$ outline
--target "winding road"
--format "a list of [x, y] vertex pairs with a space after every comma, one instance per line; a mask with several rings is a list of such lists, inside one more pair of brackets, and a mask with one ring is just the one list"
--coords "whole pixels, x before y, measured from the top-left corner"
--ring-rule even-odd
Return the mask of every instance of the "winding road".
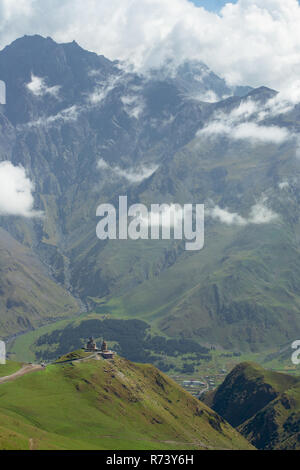
[[[2, 384], [8, 382], [13, 381], [29, 373], [30, 373], [45, 369], [45, 366], [43, 366], [36, 364], [25, 364], [21, 369], [14, 373], [8, 376], [2, 377], [0, 377], [0, 384]], [[83, 362], [85, 361], [93, 358], [97, 360], [101, 360], [97, 353], [93, 353], [93, 354], [84, 358], [74, 358], [69, 360], [63, 361], [60, 363], [54, 362], [52, 363], [57, 365], [69, 363], [74, 362]]]
[[29, 373], [41, 370], [45, 369], [43, 368], [45, 367], [38, 365], [33, 365], [27, 364], [29, 365], [24, 365], [20, 370], [8, 376], [2, 377], [0, 377], [0, 384], [16, 380], [16, 379]]

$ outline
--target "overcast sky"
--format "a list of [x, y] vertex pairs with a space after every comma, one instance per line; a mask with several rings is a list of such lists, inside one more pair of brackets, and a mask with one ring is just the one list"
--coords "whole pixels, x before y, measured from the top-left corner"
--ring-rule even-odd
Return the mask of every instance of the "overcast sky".
[[[200, 0], [194, 1], [207, 7], [196, 7], [191, 0], [0, 0], [0, 47], [3, 47], [19, 36], [38, 33], [65, 42], [75, 39], [81, 46], [106, 56], [111, 59], [121, 59], [133, 61], [136, 67], [144, 69], [162, 64], [166, 58], [172, 58], [178, 62], [188, 59], [200, 59], [218, 74], [226, 78], [230, 84], [264, 85], [278, 89], [288, 88], [300, 78], [300, 8], [297, 0], [239, 0], [230, 4], [220, 0]], [[217, 5], [223, 5], [220, 10]]]

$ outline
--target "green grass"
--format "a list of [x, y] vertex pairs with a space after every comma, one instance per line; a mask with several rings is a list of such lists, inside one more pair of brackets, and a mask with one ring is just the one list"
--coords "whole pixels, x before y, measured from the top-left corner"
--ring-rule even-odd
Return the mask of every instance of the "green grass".
[[244, 439], [226, 423], [221, 421], [214, 413], [157, 370], [152, 366], [134, 364], [118, 357], [114, 361], [94, 360], [64, 365], [52, 365], [41, 371], [26, 375], [13, 382], [0, 385], [0, 449], [107, 449], [111, 450], [132, 449], [203, 449], [212, 448], [243, 449], [250, 448]]
[[22, 364], [18, 362], [12, 361], [6, 361], [8, 362], [4, 365], [1, 365], [0, 363], [0, 377], [4, 377], [12, 374], [16, 372], [21, 368]]
[[83, 349], [79, 349], [79, 350], [69, 353], [60, 357], [55, 363], [57, 364], [62, 363], [68, 361], [83, 359], [88, 358], [93, 353], [89, 352], [85, 352]]
[[257, 364], [253, 363], [243, 363], [247, 364], [243, 371], [245, 378], [250, 381], [260, 381], [269, 384], [277, 393], [281, 393], [287, 389], [300, 382], [300, 378], [296, 378], [287, 374], [277, 372], [268, 370]]
[[182, 253], [176, 263], [121, 295], [103, 299], [93, 299], [95, 309], [101, 314], [108, 314], [113, 318], [138, 318], [149, 322], [153, 328], [170, 337], [182, 335], [222, 348], [248, 353], [267, 350], [283, 342], [282, 332], [286, 331], [285, 342], [288, 337], [292, 341], [300, 326], [298, 313], [300, 306], [300, 300], [293, 286], [297, 284], [299, 252], [287, 227], [279, 224], [244, 228], [239, 227], [215, 226], [207, 228], [205, 248], [200, 252], [191, 254]]
[[49, 324], [19, 336], [14, 340], [12, 344], [9, 348], [9, 351], [14, 359], [21, 360], [25, 362], [32, 362], [36, 360], [34, 348], [34, 344], [37, 339], [41, 336], [45, 334], [50, 333], [57, 329], [62, 329], [72, 322], [80, 321], [86, 315], [79, 315], [71, 318], [67, 320], [61, 320], [56, 322], [52, 322]]
[[[167, 375], [173, 376], [182, 373], [184, 363], [190, 364], [194, 364], [195, 372], [192, 374], [195, 379], [206, 375], [214, 378], [217, 386], [223, 379], [223, 375], [219, 373], [223, 368], [228, 372], [234, 368], [238, 363], [248, 361], [256, 362], [270, 369], [280, 372], [284, 372], [296, 375], [300, 375], [300, 368], [295, 366], [291, 363], [291, 356], [292, 350], [289, 343], [284, 348], [284, 354], [279, 354], [280, 348], [274, 348], [257, 353], [241, 353], [238, 349], [232, 350], [219, 349], [210, 351], [211, 359], [207, 361], [201, 360], [199, 364], [197, 359], [192, 360], [190, 353], [171, 357], [158, 354], [159, 358], [166, 364], [172, 366]], [[37, 339], [45, 334], [55, 331], [62, 332], [67, 325], [77, 326], [82, 322], [88, 320], [101, 320], [105, 316], [109, 315], [110, 319], [119, 319], [118, 315], [114, 315], [108, 314], [108, 309], [104, 308], [102, 313], [91, 313], [82, 315], [73, 319], [53, 323], [29, 333], [18, 337], [10, 349], [10, 352], [15, 360], [33, 362], [38, 360], [35, 355], [37, 349], [34, 343]], [[151, 335], [159, 335], [166, 336], [156, 327], [152, 323], [151, 330]], [[49, 350], [49, 344], [38, 348], [38, 351]], [[115, 342], [110, 341], [110, 347], [115, 348]], [[53, 345], [53, 352], [57, 345]], [[61, 355], [57, 353], [56, 358]]]
[[4, 338], [39, 327], [52, 320], [52, 321], [74, 316], [80, 310], [76, 300], [60, 285], [53, 280], [48, 274], [45, 267], [35, 254], [28, 248], [19, 243], [10, 235], [4, 229], [0, 228], [0, 272], [1, 284], [0, 307], [1, 312], [0, 325], [0, 335]]

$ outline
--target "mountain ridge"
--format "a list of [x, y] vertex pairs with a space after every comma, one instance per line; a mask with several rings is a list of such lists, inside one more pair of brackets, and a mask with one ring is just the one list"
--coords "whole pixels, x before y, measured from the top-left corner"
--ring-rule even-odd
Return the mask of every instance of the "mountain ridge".
[[267, 370], [254, 363], [245, 362], [238, 365], [227, 376], [222, 384], [214, 391], [207, 393], [203, 399], [205, 403], [217, 412], [237, 429], [258, 449], [273, 449], [294, 450], [299, 449], [300, 435], [300, 415], [299, 411], [300, 395], [300, 377]]
[[[153, 79], [124, 71], [115, 63], [86, 51], [76, 44], [60, 45], [49, 39], [34, 37], [19, 40], [0, 53], [0, 76], [7, 81], [8, 99], [3, 120], [5, 132], [1, 134], [0, 158], [24, 167], [35, 186], [35, 208], [45, 213], [44, 220], [30, 220], [1, 217], [1, 226], [18, 241], [31, 249], [47, 267], [55, 281], [92, 311], [97, 311], [99, 304], [117, 317], [146, 319], [169, 338], [183, 337], [220, 348], [256, 351], [291, 342], [300, 331], [299, 307], [300, 303], [298, 259], [300, 259], [298, 206], [300, 190], [298, 179], [297, 143], [295, 139], [263, 141], [261, 132], [272, 125], [292, 133], [298, 125], [298, 108], [263, 120], [258, 124], [255, 117], [275, 95], [273, 90], [261, 87], [242, 96], [236, 96], [211, 103], [188, 97], [182, 92], [184, 84], [173, 77]], [[201, 252], [187, 254], [181, 241], [114, 241], [101, 243], [95, 236], [97, 206], [102, 202], [116, 202], [120, 194], [127, 194], [129, 203], [203, 203], [207, 206], [205, 247]], [[234, 126], [244, 132], [260, 132], [260, 138], [233, 138], [230, 126], [234, 115], [250, 107], [256, 112], [244, 115]], [[203, 92], [214, 86], [205, 70]], [[256, 223], [251, 214], [255, 209], [264, 221]], [[225, 133], [209, 134], [216, 123]], [[216, 215], [220, 209], [228, 215], [225, 221]], [[25, 47], [24, 62], [16, 60]], [[198, 74], [194, 78], [202, 90]], [[194, 73], [192, 66], [186, 76]]]
[[114, 450], [145, 449], [208, 449], [221, 448], [254, 449], [250, 444], [215, 413], [182, 389], [178, 385], [152, 366], [134, 364], [116, 356], [113, 360], [87, 359], [82, 362], [74, 361], [69, 364], [52, 365], [43, 370], [28, 374], [12, 382], [1, 384], [0, 425], [0, 448], [7, 449], [63, 450], [98, 449]]

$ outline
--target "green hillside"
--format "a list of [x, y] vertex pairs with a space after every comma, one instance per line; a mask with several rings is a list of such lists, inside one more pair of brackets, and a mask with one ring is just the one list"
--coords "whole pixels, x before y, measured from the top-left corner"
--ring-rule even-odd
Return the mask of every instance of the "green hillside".
[[240, 431], [252, 444], [261, 449], [300, 449], [300, 378], [264, 369], [255, 363], [241, 363], [233, 369], [223, 382], [215, 391], [207, 393], [203, 398], [204, 402]]
[[45, 267], [33, 253], [30, 249], [20, 244], [10, 235], [0, 227], [0, 276], [1, 280], [0, 297], [0, 335], [5, 337], [9, 335], [33, 329], [47, 322], [74, 315], [79, 311], [79, 306], [73, 297], [63, 288], [54, 281], [47, 272]]
[[[174, 243], [165, 253], [166, 262], [162, 264], [156, 263], [145, 280], [121, 295], [113, 293], [106, 307], [116, 313], [149, 320], [168, 336], [184, 336], [231, 350], [236, 348], [242, 351], [261, 351], [295, 339], [300, 327], [299, 311], [300, 301], [298, 285], [300, 252], [298, 235], [299, 225], [298, 211], [299, 189], [294, 183], [285, 191], [279, 189], [278, 184], [290, 175], [299, 175], [299, 163], [291, 156], [293, 149], [288, 145], [279, 149], [274, 146], [230, 141], [217, 138], [210, 140], [198, 136], [173, 156], [165, 171], [170, 181], [171, 190], [167, 190], [162, 175], [158, 172], [139, 189], [138, 199], [146, 203], [160, 200], [204, 202], [208, 207], [211, 202], [247, 218], [251, 207], [265, 195], [271, 208], [278, 214], [278, 219], [265, 224], [256, 224], [244, 226], [222, 223], [207, 216], [205, 220], [205, 246], [200, 252], [188, 253]], [[143, 270], [139, 266], [140, 259], [130, 271], [138, 277]]]
[[0, 367], [0, 378], [3, 377], [5, 377], [15, 373], [16, 372], [21, 368], [22, 364], [18, 362], [12, 361], [7, 361], [7, 362], [5, 365], [1, 364]]
[[214, 412], [208, 408], [152, 366], [135, 364], [118, 357], [111, 361], [90, 359], [48, 366], [45, 370], [30, 373], [12, 382], [0, 384], [0, 449], [172, 449], [250, 449], [251, 447], [243, 437]]

